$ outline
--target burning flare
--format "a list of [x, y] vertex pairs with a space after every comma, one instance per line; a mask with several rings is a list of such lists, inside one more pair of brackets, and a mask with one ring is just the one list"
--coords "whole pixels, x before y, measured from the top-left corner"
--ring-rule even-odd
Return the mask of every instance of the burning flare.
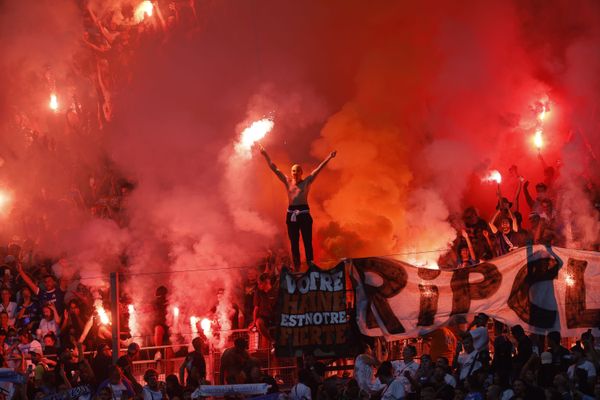
[[49, 104], [49, 108], [55, 112], [57, 111], [59, 106], [57, 98], [57, 96], [55, 93], [51, 93], [50, 98]]
[[242, 131], [239, 141], [234, 146], [237, 154], [247, 159], [251, 156], [250, 150], [255, 143], [263, 138], [272, 130], [274, 123], [271, 119], [265, 118], [254, 122], [248, 127]]
[[151, 1], [145, 0], [140, 3], [136, 9], [134, 15], [135, 21], [138, 23], [142, 22], [145, 19], [146, 15], [150, 18], [153, 14], [153, 5]]
[[198, 326], [197, 328], [198, 318], [195, 316], [191, 316], [190, 319], [190, 325], [193, 336], [196, 336], [198, 333]]
[[502, 179], [502, 177], [499, 171], [495, 170], [492, 170], [487, 176], [482, 179], [482, 182], [495, 182], [499, 185], [501, 183]]
[[178, 307], [176, 305], [173, 309], [173, 316], [176, 320], [179, 317], [180, 311]]
[[0, 215], [2, 214], [6, 214], [8, 211], [10, 207], [9, 207], [12, 200], [12, 196], [6, 191], [4, 190], [0, 190]]
[[210, 337], [212, 336], [211, 328], [212, 322], [207, 318], [203, 318], [200, 323], [200, 325], [205, 335], [205, 336]]
[[103, 325], [107, 325], [110, 324], [110, 319], [107, 313], [102, 304], [102, 300], [98, 298], [95, 302], [94, 306], [98, 315], [100, 319], [100, 323]]
[[533, 143], [539, 152], [544, 145], [543, 132], [541, 129], [536, 129], [536, 131], [533, 137]]
[[139, 336], [140, 336], [139, 325], [138, 327], [137, 316], [135, 310], [135, 308], [133, 304], [129, 304], [128, 306], [129, 318], [128, 323], [130, 331], [130, 333], [134, 340]]

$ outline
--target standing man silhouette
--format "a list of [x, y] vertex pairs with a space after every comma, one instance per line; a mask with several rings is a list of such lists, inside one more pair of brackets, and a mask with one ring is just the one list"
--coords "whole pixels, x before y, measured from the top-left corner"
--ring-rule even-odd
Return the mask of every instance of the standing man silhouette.
[[300, 271], [300, 258], [299, 241], [301, 233], [304, 246], [307, 265], [313, 261], [312, 234], [312, 228], [313, 220], [310, 214], [308, 203], [308, 196], [310, 188], [316, 177], [329, 161], [336, 156], [336, 151], [331, 152], [327, 158], [323, 161], [305, 178], [303, 178], [303, 171], [300, 165], [294, 164], [291, 168], [291, 177], [288, 177], [282, 173], [272, 161], [264, 148], [259, 144], [261, 153], [265, 158], [270, 168], [284, 184], [287, 192], [289, 205], [287, 210], [286, 219], [288, 234], [290, 240], [293, 263], [296, 271]]

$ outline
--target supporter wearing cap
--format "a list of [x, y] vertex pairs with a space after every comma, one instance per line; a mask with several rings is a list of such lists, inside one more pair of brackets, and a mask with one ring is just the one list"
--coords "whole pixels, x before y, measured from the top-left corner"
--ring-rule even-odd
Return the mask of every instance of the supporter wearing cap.
[[135, 389], [136, 393], [141, 393], [142, 387], [133, 374], [133, 361], [139, 356], [140, 347], [137, 343], [133, 342], [127, 347], [127, 353], [119, 358], [117, 362], [117, 366], [119, 366], [122, 371], [122, 373], [131, 383]]

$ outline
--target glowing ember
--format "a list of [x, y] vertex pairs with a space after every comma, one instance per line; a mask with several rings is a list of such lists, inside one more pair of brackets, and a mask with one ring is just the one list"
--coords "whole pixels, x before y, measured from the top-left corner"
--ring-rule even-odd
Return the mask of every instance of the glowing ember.
[[110, 319], [107, 313], [102, 304], [101, 300], [97, 300], [96, 302], [95, 300], [95, 305], [96, 311], [100, 319], [100, 323], [104, 325], [106, 325], [110, 324]]
[[502, 180], [502, 177], [499, 171], [495, 170], [492, 170], [487, 176], [482, 179], [483, 182], [495, 182], [498, 184], [500, 184]]
[[139, 4], [135, 11], [134, 17], [136, 22], [141, 22], [145, 19], [146, 15], [150, 18], [153, 14], [153, 5], [151, 1], [146, 0]]
[[173, 314], [174, 318], [178, 318], [180, 313], [180, 311], [178, 307], [176, 305], [173, 309]]
[[240, 155], [250, 158], [250, 150], [255, 143], [263, 138], [272, 130], [274, 123], [271, 119], [266, 118], [254, 122], [242, 132], [239, 141], [235, 145], [235, 151]]
[[538, 150], [539, 151], [543, 147], [544, 143], [543, 137], [543, 133], [541, 129], [537, 129], [533, 137], [533, 141], [534, 145]]
[[57, 111], [59, 106], [58, 103], [57, 97], [55, 93], [51, 93], [50, 98], [49, 105], [50, 109], [56, 112]]
[[575, 285], [575, 280], [572, 274], [566, 274], [565, 279], [565, 284], [570, 287], [571, 287]]

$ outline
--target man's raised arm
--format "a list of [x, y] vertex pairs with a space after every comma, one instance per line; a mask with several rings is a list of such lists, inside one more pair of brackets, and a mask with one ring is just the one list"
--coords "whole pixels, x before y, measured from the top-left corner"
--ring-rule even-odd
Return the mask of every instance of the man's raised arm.
[[30, 288], [33, 292], [34, 295], [38, 295], [40, 291], [40, 289], [27, 274], [22, 268], [22, 264], [18, 261], [18, 272], [24, 281]]
[[328, 157], [324, 160], [311, 172], [310, 176], [313, 181], [316, 177], [329, 161], [336, 156], [337, 152], [338, 151], [334, 151], [330, 153]]
[[286, 176], [282, 173], [272, 161], [263, 146], [259, 144], [259, 148], [261, 153], [264, 157], [268, 164], [270, 169], [272, 170], [283, 183], [287, 185], [288, 184]]

